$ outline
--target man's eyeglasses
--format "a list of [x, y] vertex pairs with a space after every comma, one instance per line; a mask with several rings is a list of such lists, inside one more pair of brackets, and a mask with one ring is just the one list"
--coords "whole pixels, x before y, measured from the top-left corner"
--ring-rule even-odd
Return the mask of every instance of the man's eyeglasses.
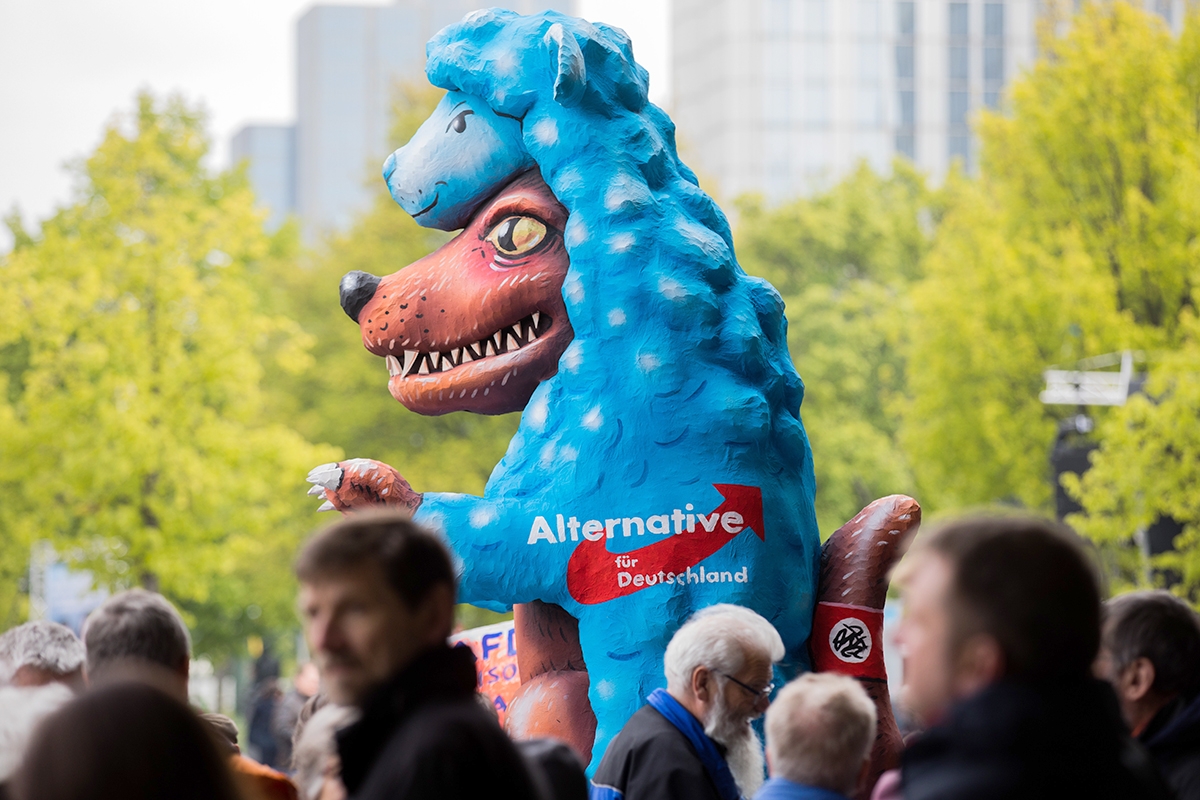
[[719, 670], [711, 670], [714, 672], [728, 679], [746, 691], [757, 700], [768, 700], [776, 685], [772, 682], [762, 689], [756, 689], [732, 676]]

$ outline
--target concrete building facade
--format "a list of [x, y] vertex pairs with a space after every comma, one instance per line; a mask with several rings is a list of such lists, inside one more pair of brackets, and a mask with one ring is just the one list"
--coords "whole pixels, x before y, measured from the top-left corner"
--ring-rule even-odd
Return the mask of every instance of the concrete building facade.
[[[863, 160], [879, 171], [887, 171], [896, 155], [910, 159], [935, 182], [940, 182], [957, 158], [968, 171], [977, 168], [978, 144], [970, 125], [977, 111], [1000, 108], [1005, 87], [1036, 59], [1038, 20], [1053, 8], [1068, 15], [1079, 7], [1079, 0], [671, 0], [673, 115], [683, 156], [724, 200], [751, 191], [775, 202], [812, 193], [836, 182]], [[1161, 17], [1178, 34], [1190, 0], [1133, 0]]]

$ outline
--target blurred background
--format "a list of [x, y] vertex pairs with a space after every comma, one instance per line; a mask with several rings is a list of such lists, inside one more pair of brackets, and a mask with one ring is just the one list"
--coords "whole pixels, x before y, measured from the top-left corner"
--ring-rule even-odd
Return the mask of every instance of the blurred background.
[[[1195, 2], [1041, 0], [515, 0], [522, 13], [550, 7], [625, 28], [651, 78], [651, 98], [676, 120], [680, 153], [731, 217], [741, 267], [774, 283], [786, 300], [791, 353], [807, 387], [802, 411], [815, 456], [819, 522], [826, 536], [874, 498], [899, 491], [919, 498], [929, 519], [982, 507], [1019, 509], [1066, 519], [1095, 544], [1111, 589], [1166, 585], [1195, 604], [1200, 597], [1200, 191], [1200, 21]], [[517, 416], [419, 418], [386, 393], [386, 372], [337, 305], [337, 280], [350, 269], [388, 274], [437, 247], [448, 235], [421, 229], [392, 203], [378, 174], [384, 157], [410, 136], [440, 97], [423, 79], [424, 41], [475, 7], [471, 0], [405, 0], [384, 4], [268, 0], [183, 3], [0, 0], [0, 372], [0, 628], [47, 616], [76, 627], [108, 591], [137, 584], [161, 591], [182, 609], [195, 636], [197, 703], [245, 717], [261, 684], [305, 661], [289, 567], [299, 542], [319, 523], [303, 477], [313, 465], [355, 455], [397, 466], [418, 490], [479, 492], [519, 423]], [[462, 606], [464, 628], [500, 617]]]

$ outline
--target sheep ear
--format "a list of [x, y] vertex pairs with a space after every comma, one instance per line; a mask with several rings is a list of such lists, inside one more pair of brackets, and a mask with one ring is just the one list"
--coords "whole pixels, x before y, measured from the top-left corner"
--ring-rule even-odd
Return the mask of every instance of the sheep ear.
[[553, 60], [557, 65], [557, 73], [554, 89], [554, 99], [561, 104], [567, 106], [576, 105], [583, 96], [586, 80], [586, 69], [583, 54], [574, 37], [565, 31], [561, 23], [555, 23], [550, 26], [545, 35], [545, 40]]

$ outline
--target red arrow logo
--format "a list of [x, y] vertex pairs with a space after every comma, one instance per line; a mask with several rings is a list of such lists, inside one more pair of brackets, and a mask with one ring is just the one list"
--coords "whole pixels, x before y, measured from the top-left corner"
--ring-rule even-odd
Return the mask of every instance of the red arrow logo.
[[619, 556], [636, 557], [636, 572], [655, 577], [655, 586], [660, 579], [658, 573], [681, 573], [721, 549], [737, 534], [732, 535], [722, 528], [721, 519], [726, 512], [736, 512], [742, 516], [744, 529], [752, 530], [765, 542], [761, 492], [759, 487], [730, 484], [712, 484], [725, 500], [713, 511], [716, 516], [711, 530], [699, 523], [694, 531], [675, 534], [645, 547], [625, 553], [611, 553], [604, 538], [581, 542], [572, 553], [567, 567], [567, 582], [570, 595], [581, 604], [598, 604], [648, 588], [645, 584], [619, 586], [618, 575], [624, 569], [615, 563]]

